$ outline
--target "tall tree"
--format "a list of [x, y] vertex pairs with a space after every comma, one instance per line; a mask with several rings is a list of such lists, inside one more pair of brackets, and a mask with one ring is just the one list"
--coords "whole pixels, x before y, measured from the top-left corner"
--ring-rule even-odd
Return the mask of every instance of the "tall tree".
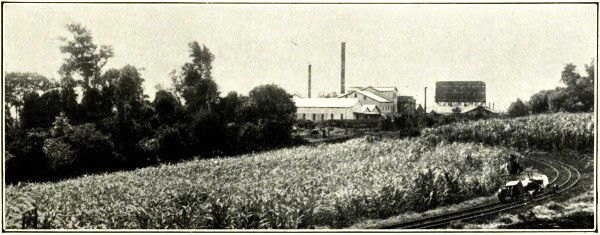
[[582, 76], [575, 71], [576, 66], [572, 64], [567, 64], [563, 70], [561, 80], [567, 87], [565, 91], [566, 93], [566, 97], [556, 95], [554, 98], [564, 97], [560, 100], [564, 100], [563, 105], [564, 110], [572, 112], [589, 111], [593, 108], [594, 100], [594, 63], [593, 59], [590, 65], [585, 65], [587, 74], [587, 76]]
[[143, 81], [138, 71], [134, 66], [126, 65], [119, 72], [118, 80], [116, 81], [115, 94], [115, 103], [118, 119], [131, 119], [138, 115], [142, 108], [144, 97], [142, 85]]
[[594, 98], [595, 100], [594, 91], [595, 75], [594, 68], [595, 64], [593, 58], [590, 65], [585, 65], [586, 69], [587, 76], [583, 77], [581, 82], [577, 85], [579, 85], [578, 93], [580, 94], [580, 99], [583, 104], [584, 111], [593, 111], [594, 105]]
[[253, 122], [262, 125], [264, 139], [266, 143], [270, 143], [275, 145], [283, 143], [291, 138], [291, 132], [292, 126], [295, 120], [296, 107], [290, 96], [285, 90], [274, 84], [265, 85], [259, 86], [250, 91], [249, 98], [250, 113], [253, 113]]
[[[13, 119], [13, 123], [17, 125], [19, 124], [21, 112], [24, 104], [24, 98], [27, 93], [41, 93], [57, 86], [56, 83], [43, 76], [36, 73], [30, 73], [10, 72], [5, 74], [5, 109], [10, 118]], [[11, 114], [11, 109], [15, 114], [14, 119]]]
[[75, 89], [77, 85], [76, 81], [72, 78], [68, 77], [63, 77], [60, 82], [61, 92], [61, 96], [62, 110], [67, 117], [78, 118], [78, 110], [77, 95]]
[[211, 71], [212, 69], [212, 62], [215, 57], [205, 45], [199, 46], [198, 42], [194, 41], [189, 44], [190, 50], [190, 57], [192, 57], [192, 64], [195, 70], [201, 74], [202, 79], [212, 79]]
[[102, 82], [100, 78], [102, 69], [108, 61], [108, 59], [114, 56], [113, 50], [111, 46], [102, 45], [100, 47], [93, 42], [93, 38], [91, 32], [85, 27], [78, 23], [72, 23], [66, 25], [67, 30], [72, 34], [72, 38], [68, 39], [63, 37], [61, 40], [66, 43], [60, 47], [60, 52], [69, 55], [64, 61], [59, 71], [64, 76], [71, 77], [76, 74], [80, 76], [83, 79], [82, 86], [85, 91], [91, 88], [99, 88]]
[[[210, 110], [211, 106], [217, 101], [219, 95], [218, 88], [211, 75], [212, 63], [214, 56], [206, 46], [201, 46], [196, 42], [189, 43], [190, 51], [191, 63], [187, 63], [182, 67], [181, 86], [181, 93], [185, 101], [187, 112], [194, 113], [200, 110]], [[177, 88], [177, 81], [173, 83]]]
[[576, 66], [572, 64], [567, 64], [563, 70], [561, 76], [561, 82], [562, 82], [569, 87], [575, 87], [578, 81], [581, 77], [575, 70]]

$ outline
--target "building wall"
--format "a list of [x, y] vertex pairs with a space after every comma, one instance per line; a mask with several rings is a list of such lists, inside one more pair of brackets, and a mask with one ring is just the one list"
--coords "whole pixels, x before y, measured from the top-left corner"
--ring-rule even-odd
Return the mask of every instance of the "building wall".
[[402, 114], [403, 115], [411, 115], [415, 114], [416, 110], [416, 102], [413, 96], [397, 96], [397, 101], [398, 113]]
[[356, 92], [352, 93], [351, 93], [346, 97], [349, 98], [358, 98], [360, 103], [363, 105], [367, 105], [368, 104], [377, 106], [382, 114], [383, 115], [389, 115], [394, 114], [396, 109], [393, 102], [389, 102], [383, 103], [373, 99], [369, 97]]
[[[353, 112], [354, 107], [341, 108], [333, 107], [324, 108], [308, 107], [297, 107], [296, 118], [298, 120], [309, 120], [319, 122], [325, 120], [341, 120], [343, 114], [343, 119], [346, 120], [350, 119], [351, 120], [356, 119], [356, 118]], [[314, 119], [312, 118], [314, 114]], [[333, 119], [332, 115], [333, 113]]]
[[384, 98], [392, 102], [393, 103], [392, 105], [391, 112], [387, 113], [387, 112], [382, 110], [382, 112], [386, 112], [386, 114], [392, 114], [397, 112], [397, 92], [395, 91], [380, 91], [372, 87], [368, 87], [363, 90], [365, 90]]

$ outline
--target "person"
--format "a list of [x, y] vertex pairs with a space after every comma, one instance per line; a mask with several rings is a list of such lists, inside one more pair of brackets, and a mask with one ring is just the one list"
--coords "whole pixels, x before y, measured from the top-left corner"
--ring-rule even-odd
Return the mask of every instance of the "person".
[[510, 156], [509, 161], [507, 165], [507, 170], [509, 174], [515, 176], [522, 172], [523, 170], [523, 169], [519, 164], [516, 159], [516, 155], [511, 153]]

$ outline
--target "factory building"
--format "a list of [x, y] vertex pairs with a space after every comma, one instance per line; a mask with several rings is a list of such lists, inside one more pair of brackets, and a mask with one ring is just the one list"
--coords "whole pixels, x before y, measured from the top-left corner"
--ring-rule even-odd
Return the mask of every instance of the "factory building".
[[293, 100], [297, 108], [296, 119], [299, 120], [308, 120], [318, 122], [329, 120], [350, 120], [373, 119], [381, 117], [381, 112], [376, 105], [363, 105], [359, 99], [353, 98], [302, 98], [294, 97]]
[[312, 79], [311, 77], [312, 65], [308, 64], [308, 97], [304, 98], [296, 94], [292, 96], [297, 109], [296, 118], [299, 120], [309, 120], [319, 122], [329, 120], [349, 120], [376, 119], [385, 116], [397, 115], [401, 107], [405, 114], [414, 112], [414, 98], [405, 96], [399, 97], [397, 88], [392, 86], [388, 87], [375, 87], [371, 86], [363, 87], [351, 87], [346, 94], [345, 87], [345, 43], [342, 43], [341, 52], [341, 87], [340, 91], [341, 95], [336, 98], [311, 98]]

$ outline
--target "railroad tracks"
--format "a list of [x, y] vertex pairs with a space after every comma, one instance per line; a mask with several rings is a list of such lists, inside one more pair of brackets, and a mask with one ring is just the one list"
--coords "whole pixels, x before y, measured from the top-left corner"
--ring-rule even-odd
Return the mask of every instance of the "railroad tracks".
[[580, 172], [572, 166], [558, 161], [542, 159], [533, 160], [542, 164], [556, 172], [555, 173], [548, 185], [559, 184], [557, 192], [551, 192], [549, 189], [532, 200], [523, 202], [521, 201], [504, 204], [499, 202], [481, 205], [455, 212], [434, 216], [419, 219], [411, 221], [382, 226], [374, 229], [432, 229], [446, 226], [454, 221], [464, 221], [487, 217], [528, 205], [533, 202], [541, 201], [574, 187], [578, 182], [581, 177]]

